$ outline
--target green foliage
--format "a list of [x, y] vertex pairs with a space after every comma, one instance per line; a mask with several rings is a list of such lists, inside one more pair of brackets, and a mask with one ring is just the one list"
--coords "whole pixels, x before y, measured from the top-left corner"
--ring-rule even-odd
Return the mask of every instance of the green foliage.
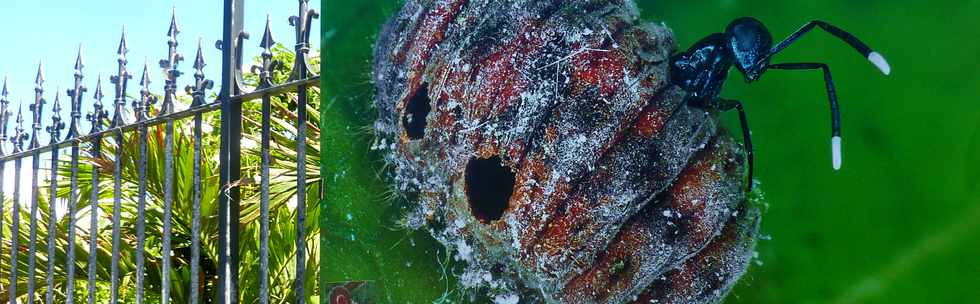
[[[138, 132], [129, 132], [118, 143], [112, 136], [102, 139], [102, 156], [92, 155], [90, 143], [83, 143], [78, 177], [80, 202], [70, 213], [74, 215], [76, 230], [75, 259], [67, 259], [67, 229], [70, 224], [66, 215], [57, 216], [56, 275], [57, 301], [63, 301], [66, 276], [65, 261], [73, 260], [76, 266], [75, 300], [87, 297], [87, 267], [93, 169], [99, 169], [97, 288], [97, 303], [109, 302], [112, 238], [113, 176], [116, 151], [122, 150], [122, 182], [120, 223], [122, 244], [120, 264], [121, 282], [120, 295], [124, 303], [134, 303], [136, 227], [139, 141]], [[297, 183], [296, 171], [297, 167], [295, 113], [297, 93], [271, 97], [272, 161], [270, 165], [270, 212], [269, 271], [271, 303], [288, 303], [294, 300], [296, 199]], [[241, 190], [240, 252], [239, 285], [242, 303], [257, 303], [260, 280], [259, 256], [261, 155], [260, 150], [260, 100], [243, 103], [242, 180], [233, 183]], [[190, 278], [193, 193], [194, 145], [192, 117], [174, 122], [174, 193], [172, 226], [171, 293], [173, 303], [188, 303]], [[203, 114], [204, 130], [201, 170], [201, 264], [204, 304], [215, 299], [217, 282], [217, 207], [220, 188], [217, 169], [218, 161], [220, 112], [211, 112]], [[145, 293], [147, 302], [158, 302], [160, 297], [162, 257], [170, 255], [162, 253], [165, 124], [148, 128], [146, 212], [146, 281]], [[319, 192], [319, 130], [318, 126], [319, 88], [310, 87], [307, 111], [312, 114], [307, 126], [307, 167], [306, 259], [306, 301], [317, 301], [319, 250], [318, 202]], [[46, 223], [51, 217], [47, 212], [48, 184], [40, 186], [37, 279], [40, 299], [44, 298], [43, 284], [46, 269]], [[69, 148], [60, 154], [57, 174], [59, 205], [66, 206], [70, 194], [69, 181], [70, 173]], [[27, 267], [23, 250], [18, 265], [18, 298], [25, 299]], [[293, 52], [278, 44], [274, 49], [274, 56], [288, 70], [293, 64]], [[21, 201], [20, 244], [27, 244], [28, 212]], [[7, 263], [0, 263], [0, 284], [7, 285], [10, 270]], [[288, 75], [281, 70], [274, 73], [274, 83], [284, 83]], [[255, 74], [245, 74], [245, 85], [254, 87], [258, 82]], [[5, 213], [4, 223], [11, 223], [9, 213]], [[181, 103], [188, 104], [185, 96], [180, 96]], [[0, 298], [6, 298], [5, 289], [0, 294]], [[5, 227], [4, 235], [9, 236], [9, 228]], [[5, 254], [10, 246], [2, 246]]]

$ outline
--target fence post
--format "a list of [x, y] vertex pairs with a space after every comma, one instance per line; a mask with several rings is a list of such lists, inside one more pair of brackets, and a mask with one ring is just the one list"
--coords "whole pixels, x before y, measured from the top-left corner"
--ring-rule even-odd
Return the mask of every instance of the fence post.
[[[191, 261], [190, 304], [198, 304], [201, 286], [199, 278], [201, 254], [200, 242], [201, 228], [201, 181], [202, 137], [203, 119], [202, 114], [199, 112], [194, 114], [194, 129], [193, 133], [194, 143], [192, 184], [193, 182], [192, 213]], [[205, 105], [206, 91], [213, 88], [213, 82], [206, 79], [203, 70], [206, 65], [203, 55], [201, 39], [199, 39], [196, 57], [193, 66], [195, 70], [194, 76], [195, 80], [193, 85], [184, 88], [193, 98], [190, 108], [198, 108]]]
[[[0, 156], [1, 156], [6, 154], [3, 143], [8, 139], [7, 133], [10, 114], [8, 110], [9, 105], [7, 83], [7, 78], [5, 77], [2, 89], [0, 92]], [[4, 214], [4, 205], [5, 201], [3, 176], [6, 175], [6, 161], [0, 160], [0, 215]], [[3, 228], [3, 216], [0, 216], [0, 245], [4, 244], [3, 239], [2, 226]], [[7, 290], [2, 284], [0, 288]], [[0, 246], [0, 252], [2, 252], [2, 246]], [[8, 281], [8, 286], [10, 285]]]
[[241, 104], [231, 99], [241, 92], [241, 84], [242, 40], [248, 37], [243, 31], [244, 7], [243, 0], [224, 0], [223, 37], [219, 45], [222, 52], [222, 66], [221, 89], [219, 96], [221, 104], [221, 123], [219, 164], [221, 192], [219, 196], [219, 281], [218, 286], [219, 296], [218, 303], [227, 304], [236, 304], [238, 300], [237, 292], [239, 257], [238, 250], [239, 200], [239, 189], [237, 185], [240, 175]]
[[[161, 304], [170, 304], [170, 281], [171, 261], [170, 256], [171, 250], [173, 192], [174, 170], [174, 119], [167, 119], [165, 124], [164, 151], [165, 162], [164, 169], [164, 204], [163, 221], [161, 283]], [[182, 73], [178, 70], [179, 61], [183, 61], [183, 57], [177, 50], [178, 43], [177, 36], [180, 32], [176, 15], [176, 11], [174, 7], [168, 32], [168, 58], [160, 61], [160, 67], [166, 70], [165, 89], [164, 99], [158, 115], [163, 116], [174, 113], [174, 101], [176, 99], [177, 79]]]
[[[20, 246], [19, 241], [20, 237], [19, 230], [20, 222], [19, 218], [20, 214], [20, 195], [22, 158], [19, 157], [15, 159], [13, 201], [11, 231], [10, 260], [11, 269], [15, 269], [18, 264], [18, 254], [20, 250]], [[27, 139], [27, 135], [24, 131], [23, 124], [23, 106], [21, 103], [16, 117], [14, 131], [13, 135], [10, 139], [12, 145], [13, 153], [23, 152], [23, 141]], [[7, 292], [8, 296], [9, 304], [17, 304], [16, 296], [17, 294], [18, 271], [9, 271], [10, 275]]]
[[[99, 200], [100, 187], [99, 178], [100, 171], [99, 166], [92, 166], [91, 191], [89, 200], [90, 204], [89, 252], [88, 265], [88, 281], [87, 285], [88, 297], [88, 304], [95, 304], [96, 282], [96, 271], [98, 234]], [[93, 110], [87, 115], [87, 119], [92, 123], [90, 134], [96, 134], [102, 131], [102, 124], [108, 116], [107, 111], [103, 109], [102, 100], [104, 96], [101, 83], [102, 78], [100, 73], [97, 82], [94, 94]], [[102, 158], [101, 148], [103, 137], [98, 135], [91, 140], [91, 156], [94, 158]]]
[[123, 144], [124, 138], [122, 130], [116, 128], [126, 125], [123, 116], [128, 80], [132, 78], [126, 67], [128, 61], [125, 55], [128, 51], [125, 28], [124, 27], [117, 52], [118, 56], [117, 63], [117, 75], [111, 76], [110, 81], [115, 85], [114, 113], [109, 128], [114, 129], [113, 133], [114, 141], [116, 146], [114, 159], [113, 180], [112, 239], [111, 280], [110, 300], [111, 304], [117, 304], [119, 299], [120, 279], [121, 233], [121, 225], [120, 221], [121, 213], [122, 192]]
[[[261, 109], [262, 116], [261, 121], [261, 160], [260, 237], [260, 287], [258, 304], [269, 304], [269, 204], [270, 170], [271, 114], [271, 98], [270, 94], [264, 94], [262, 98]], [[259, 74], [259, 82], [258, 89], [265, 89], [273, 87], [272, 78], [273, 71], [281, 64], [273, 59], [272, 47], [276, 44], [271, 32], [271, 18], [267, 15], [266, 25], [260, 44], [263, 49], [261, 66], [253, 66], [253, 72]]]
[[[297, 201], [296, 237], [295, 241], [296, 247], [296, 267], [294, 284], [295, 296], [295, 304], [305, 304], [306, 242], [305, 244], [306, 230], [306, 134], [308, 96], [306, 83], [297, 87], [297, 161], [297, 191], [296, 195]], [[290, 17], [290, 22], [295, 28], [296, 38], [294, 66], [290, 80], [303, 80], [308, 79], [311, 70], [308, 55], [310, 48], [309, 38], [312, 20], [319, 17], [317, 11], [309, 9], [309, 0], [299, 0], [299, 6], [298, 15]]]
[[[82, 53], [82, 46], [79, 45], [74, 71], [75, 85], [67, 92], [70, 97], [71, 114], [66, 139], [72, 141], [70, 153], [71, 161], [70, 166], [71, 170], [69, 200], [66, 216], [68, 220], [68, 251], [66, 259], [67, 275], [67, 280], [65, 288], [65, 303], [74, 304], [75, 284], [75, 262], [76, 214], [72, 211], [77, 209], [77, 205], [80, 201], [79, 192], [78, 175], [80, 156], [80, 142], [76, 139], [81, 135], [80, 124], [82, 117], [81, 111], [83, 95], [88, 89], [82, 84], [84, 63]], [[56, 184], [57, 170], [57, 161], [52, 161], [52, 184]], [[57, 142], [52, 139], [52, 143]], [[57, 160], [57, 156], [52, 158]], [[49, 288], [53, 286], [49, 284]]]
[[38, 200], [38, 173], [40, 166], [40, 152], [37, 150], [40, 146], [39, 136], [42, 128], [41, 118], [42, 120], [43, 105], [47, 103], [43, 96], [44, 90], [43, 85], [45, 81], [45, 75], [43, 71], [43, 63], [39, 63], [37, 75], [35, 81], [35, 102], [28, 107], [32, 114], [33, 122], [31, 126], [32, 130], [28, 150], [32, 150], [31, 156], [32, 160], [31, 175], [31, 191], [30, 195], [31, 199], [28, 254], [27, 285], [27, 303], [35, 303], [36, 271], [36, 262], [37, 258], [36, 253], [37, 240]]
[[[55, 180], [57, 175], [57, 169], [60, 149], [56, 147], [50, 151], [51, 165], [50, 192], [48, 204], [47, 247], [47, 262], [45, 286], [46, 291], [45, 296], [45, 304], [54, 304], [54, 272], [56, 260], [55, 253], [55, 242], [57, 237], [56, 210], [58, 188], [58, 184]], [[58, 91], [56, 90], [52, 111], [51, 124], [47, 129], [50, 135], [51, 144], [57, 143], [60, 139], [60, 132], [65, 126], [61, 120], [60, 113], [61, 109]], [[72, 256], [66, 254], [66, 265], [73, 262]], [[40, 189], [35, 189], [35, 192], [40, 192]]]

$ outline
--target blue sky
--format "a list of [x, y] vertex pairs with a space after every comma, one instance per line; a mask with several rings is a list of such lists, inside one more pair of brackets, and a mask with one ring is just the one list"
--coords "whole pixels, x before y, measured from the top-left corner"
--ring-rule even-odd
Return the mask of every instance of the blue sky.
[[[2, 0], [0, 6], [0, 39], [4, 45], [0, 50], [0, 77], [8, 76], [12, 112], [16, 112], [19, 103], [30, 104], [34, 99], [33, 85], [39, 61], [43, 61], [46, 80], [44, 86], [46, 100], [42, 121], [45, 126], [50, 125], [51, 109], [56, 93], [60, 96], [63, 109], [61, 113], [63, 120], [68, 121], [70, 108], [66, 91], [74, 85], [73, 68], [79, 44], [83, 44], [85, 85], [90, 89], [84, 96], [83, 114], [90, 111], [97, 77], [101, 72], [105, 97], [102, 103], [111, 109], [113, 89], [107, 78], [116, 72], [116, 52], [122, 28], [127, 27], [129, 70], [135, 77], [129, 83], [127, 94], [137, 97], [144, 60], [148, 61], [152, 80], [151, 91], [160, 95], [164, 84], [162, 71], [157, 62], [167, 56], [167, 36], [172, 10], [175, 6], [181, 31], [178, 50], [186, 58], [178, 68], [184, 73], [178, 80], [179, 94], [183, 94], [183, 88], [193, 81], [193, 63], [199, 37], [203, 39], [204, 55], [207, 62], [206, 76], [219, 83], [221, 54], [213, 45], [222, 35], [222, 1], [180, 0], [162, 1], [114, 0], [93, 0], [83, 1], [49, 0], [40, 1]], [[276, 41], [292, 48], [295, 43], [295, 29], [288, 24], [288, 17], [298, 13], [298, 0], [245, 0], [245, 26], [252, 38], [246, 41], [245, 57], [249, 59], [262, 52], [258, 46], [264, 29], [267, 13], [271, 16], [273, 35]], [[13, 166], [8, 164], [4, 177], [3, 192], [12, 193]], [[314, 21], [311, 38], [314, 49], [319, 45], [319, 21]], [[30, 161], [28, 157], [21, 180], [23, 185], [29, 185]], [[30, 132], [31, 117], [25, 106], [25, 128]], [[311, 0], [310, 6], [320, 12], [320, 0]], [[49, 156], [42, 155], [42, 168], [49, 167]], [[48, 143], [47, 133], [42, 130], [41, 143]], [[82, 121], [82, 130], [88, 130], [89, 122]], [[4, 142], [5, 150], [10, 152], [9, 143]], [[8, 126], [12, 129], [14, 124], [12, 120]]]

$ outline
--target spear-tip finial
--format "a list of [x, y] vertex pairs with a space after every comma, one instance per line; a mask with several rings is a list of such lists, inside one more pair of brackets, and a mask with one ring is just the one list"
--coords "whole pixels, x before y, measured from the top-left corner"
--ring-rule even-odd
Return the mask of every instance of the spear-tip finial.
[[264, 33], [260, 43], [260, 46], [268, 50], [272, 48], [276, 43], [272, 35], [271, 30], [271, 23], [270, 18], [271, 18], [269, 14], [267, 14], [267, 18]]
[[128, 51], [128, 45], [126, 35], [126, 29], [125, 24], [122, 29], [122, 34], [120, 40], [119, 46], [117, 52], [118, 55], [123, 58]]
[[175, 38], [177, 34], [181, 33], [180, 32], [180, 29], [179, 24], [177, 20], [176, 13], [176, 9], [175, 4], [172, 8], [172, 13], [171, 20], [167, 35], [173, 38]]
[[74, 68], [76, 71], [80, 72], [84, 66], [83, 57], [83, 48], [82, 44], [79, 44], [78, 51]]
[[15, 127], [15, 134], [16, 136], [14, 138], [20, 137], [20, 134], [22, 134], [24, 130], [23, 127], [23, 104], [21, 103], [18, 108], [18, 112], [15, 121], [17, 125]]
[[151, 82], [148, 67], [148, 59], [145, 59], [143, 71], [140, 82], [141, 89], [140, 90], [140, 99], [131, 101], [137, 121], [143, 120], [149, 112], [149, 105], [153, 102], [149, 86]]
[[[53, 104], [52, 111], [53, 117], [57, 117], [60, 118], [60, 114], [59, 113], [62, 108], [61, 109], [60, 102], [60, 94], [55, 94], [55, 99]], [[57, 92], [60, 91], [59, 87]]]
[[23, 103], [21, 103], [18, 108], [18, 113], [15, 122], [18, 124], [17, 129], [24, 130], [22, 129], [23, 117]]
[[145, 92], [148, 93], [149, 91], [149, 85], [151, 82], [150, 76], [148, 70], [148, 61], [145, 60], [144, 65], [143, 73], [142, 74], [140, 84]]
[[23, 122], [23, 103], [21, 103], [18, 109], [17, 117], [15, 121], [16, 123], [13, 136], [11, 136], [9, 140], [13, 145], [14, 152], [18, 152], [22, 151], [23, 141], [27, 139], [27, 134], [24, 133]]
[[101, 130], [101, 125], [102, 121], [107, 115], [106, 111], [103, 110], [103, 106], [101, 100], [104, 96], [102, 92], [101, 79], [101, 73], [98, 78], [94, 95], [95, 100], [93, 103], [93, 111], [89, 113], [86, 117], [88, 121], [92, 122], [92, 128], [90, 133], [95, 133]]
[[2, 99], [6, 102], [6, 97], [8, 96], [7, 79], [7, 75], [5, 75], [4, 78], [3, 86], [2, 91], [0, 94], [1, 95], [5, 98]]
[[97, 100], [100, 101], [104, 96], [102, 89], [101, 80], [101, 74], [99, 74], [97, 80], [97, 82], [93, 97]]
[[206, 65], [203, 55], [203, 39], [199, 37], [199, 41], [197, 49], [196, 56], [194, 63], [194, 68], [199, 70], [203, 69]]
[[60, 103], [60, 94], [55, 94], [55, 98], [52, 107], [52, 119], [53, 125], [57, 125], [60, 121], [61, 117], [60, 113], [62, 109]]
[[[57, 143], [60, 139], [60, 131], [65, 128], [65, 123], [61, 121], [61, 115], [60, 117], [61, 108], [59, 98], [60, 94], [56, 94], [52, 109], [51, 125], [46, 128], [46, 131], [51, 135], [50, 140], [51, 144]], [[75, 132], [74, 130], [69, 132]]]
[[45, 79], [44, 71], [43, 66], [43, 61], [39, 61], [37, 73], [35, 81], [36, 88], [39, 89], [41, 88]]

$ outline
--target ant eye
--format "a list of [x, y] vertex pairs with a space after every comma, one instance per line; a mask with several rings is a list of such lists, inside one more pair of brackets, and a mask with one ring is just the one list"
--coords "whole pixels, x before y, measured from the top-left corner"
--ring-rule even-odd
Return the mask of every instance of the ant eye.
[[502, 164], [498, 155], [487, 159], [471, 158], [467, 165], [465, 173], [465, 186], [467, 199], [472, 213], [476, 219], [484, 223], [488, 223], [500, 219], [507, 208], [513, 191], [514, 184], [516, 180], [515, 175], [510, 169]]
[[427, 123], [426, 118], [431, 110], [430, 101], [428, 94], [427, 84], [423, 84], [409, 101], [405, 108], [405, 111], [402, 117], [402, 124], [410, 140], [416, 140], [421, 139], [424, 135], [425, 128]]

